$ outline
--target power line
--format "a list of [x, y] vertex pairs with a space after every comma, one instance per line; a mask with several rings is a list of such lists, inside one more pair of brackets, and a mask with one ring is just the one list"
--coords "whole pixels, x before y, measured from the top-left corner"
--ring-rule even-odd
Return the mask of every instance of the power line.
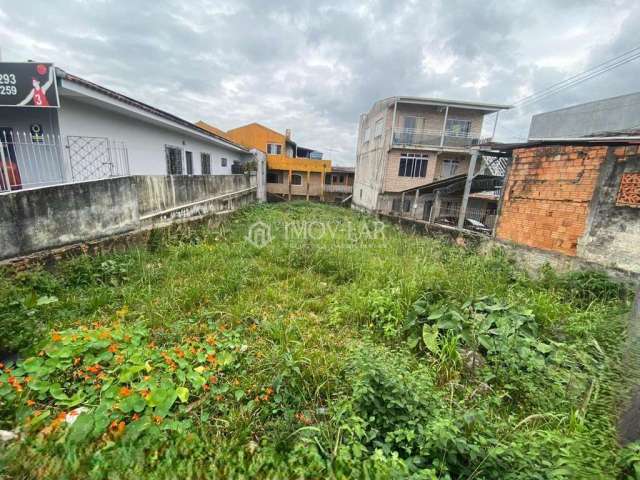
[[540, 91], [522, 98], [514, 103], [515, 107], [520, 107], [534, 103], [557, 93], [561, 91], [579, 84], [610, 71], [634, 60], [640, 57], [640, 46], [638, 46], [582, 72], [567, 78]]

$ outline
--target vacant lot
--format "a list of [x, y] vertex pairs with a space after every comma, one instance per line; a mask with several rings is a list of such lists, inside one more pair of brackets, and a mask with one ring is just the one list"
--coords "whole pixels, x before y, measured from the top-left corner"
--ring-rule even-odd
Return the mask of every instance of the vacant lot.
[[[60, 264], [56, 271], [0, 277], [0, 341], [5, 352], [23, 351], [17, 365], [6, 361], [0, 380], [0, 429], [16, 431], [18, 437], [4, 444], [0, 457], [5, 478], [467, 478], [614, 478], [632, 474], [639, 450], [617, 447], [614, 412], [632, 375], [620, 367], [628, 291], [596, 274], [555, 275], [550, 269], [538, 280], [531, 279], [499, 253], [487, 257], [428, 238], [412, 236], [349, 211], [325, 206], [295, 203], [247, 208], [219, 228], [186, 230], [166, 238], [154, 234], [147, 247], [100, 258], [77, 258]], [[245, 241], [250, 225], [263, 220], [253, 240], [273, 239], [263, 247]]]

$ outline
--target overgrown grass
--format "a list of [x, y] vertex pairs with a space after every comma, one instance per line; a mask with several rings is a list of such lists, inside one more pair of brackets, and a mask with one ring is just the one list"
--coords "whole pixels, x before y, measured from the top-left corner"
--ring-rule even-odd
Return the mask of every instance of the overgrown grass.
[[[339, 208], [302, 203], [248, 207], [216, 229], [185, 229], [167, 238], [155, 235], [148, 248], [97, 258], [82, 257], [61, 263], [52, 274], [43, 270], [0, 278], [0, 345], [5, 352], [21, 351], [22, 361], [7, 364], [0, 378], [0, 428], [17, 432], [19, 437], [5, 444], [0, 454], [4, 478], [568, 478], [633, 478], [640, 457], [635, 446], [622, 450], [615, 439], [616, 410], [635, 374], [621, 367], [629, 290], [593, 272], [559, 276], [549, 269], [539, 280], [530, 278], [499, 251], [488, 256], [386, 226], [381, 237], [372, 218]], [[269, 225], [275, 239], [261, 249], [244, 240], [250, 226], [259, 220]], [[315, 222], [311, 238], [298, 235], [301, 222]], [[64, 413], [83, 406], [79, 419], [69, 426]]]

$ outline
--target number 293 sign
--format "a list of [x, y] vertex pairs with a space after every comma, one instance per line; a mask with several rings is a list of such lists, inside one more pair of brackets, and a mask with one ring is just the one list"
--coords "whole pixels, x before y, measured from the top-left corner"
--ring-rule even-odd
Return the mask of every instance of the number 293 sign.
[[30, 62], [26, 63], [0, 63], [0, 106], [54, 108], [59, 106], [55, 69], [52, 64], [44, 63]]

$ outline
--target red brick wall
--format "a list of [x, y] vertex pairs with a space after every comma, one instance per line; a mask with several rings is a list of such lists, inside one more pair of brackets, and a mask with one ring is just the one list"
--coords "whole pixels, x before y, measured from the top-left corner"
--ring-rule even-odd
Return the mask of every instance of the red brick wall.
[[577, 240], [584, 234], [590, 204], [598, 179], [600, 167], [607, 154], [608, 146], [549, 146], [547, 147], [530, 147], [515, 150], [507, 184], [504, 189], [504, 198], [498, 226], [496, 232], [497, 238], [547, 250], [551, 250], [570, 255], [576, 255]]

